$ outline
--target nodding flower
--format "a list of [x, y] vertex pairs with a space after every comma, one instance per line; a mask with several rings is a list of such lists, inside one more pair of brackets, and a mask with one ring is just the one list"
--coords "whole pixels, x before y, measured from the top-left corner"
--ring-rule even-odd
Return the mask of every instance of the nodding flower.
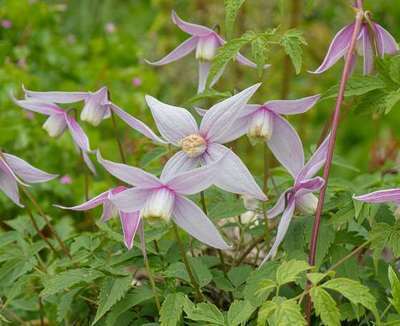
[[363, 202], [371, 203], [375, 204], [386, 203], [394, 203], [397, 207], [397, 208], [394, 213], [396, 219], [400, 219], [400, 188], [397, 188], [393, 189], [381, 190], [362, 195], [357, 195], [359, 196], [353, 195], [353, 199]]
[[[170, 53], [158, 61], [154, 62], [146, 61], [148, 63], [156, 66], [160, 66], [168, 64], [178, 60], [188, 55], [195, 50], [195, 57], [199, 64], [199, 71], [198, 92], [200, 93], [205, 90], [211, 64], [218, 50], [218, 48], [225, 44], [225, 40], [217, 33], [213, 30], [207, 27], [187, 22], [183, 20], [173, 11], [171, 15], [173, 23], [177, 25], [180, 29], [191, 36]], [[258, 66], [238, 52], [236, 59], [240, 64], [255, 68]], [[210, 84], [211, 87], [217, 82], [224, 71], [220, 71], [214, 80]], [[265, 64], [264, 68], [268, 68], [270, 66]]]

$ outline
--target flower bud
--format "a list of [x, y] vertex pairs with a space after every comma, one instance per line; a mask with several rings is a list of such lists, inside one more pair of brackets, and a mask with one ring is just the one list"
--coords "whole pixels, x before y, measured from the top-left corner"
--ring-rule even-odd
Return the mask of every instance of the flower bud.
[[63, 114], [52, 114], [54, 115], [50, 115], [43, 125], [43, 129], [47, 131], [50, 137], [58, 137], [63, 134], [64, 130], [65, 130], [67, 125], [66, 124], [65, 118]]
[[193, 158], [198, 156], [204, 153], [207, 147], [207, 144], [204, 138], [200, 135], [196, 134], [192, 134], [182, 139], [181, 143], [182, 151], [186, 153], [189, 157]]
[[251, 140], [259, 140], [266, 141], [270, 140], [272, 135], [273, 129], [273, 117], [272, 113], [264, 109], [260, 109], [253, 115], [249, 125], [248, 136]]
[[309, 215], [314, 214], [316, 211], [318, 203], [318, 198], [313, 194], [309, 193], [296, 198], [296, 207], [302, 214]]
[[161, 188], [161, 189], [154, 191], [150, 197], [148, 198], [142, 211], [142, 216], [147, 219], [151, 221], [159, 221], [160, 219], [165, 221], [169, 221], [174, 207], [174, 202], [175, 196], [173, 192], [165, 188]]
[[196, 59], [206, 61], [210, 61], [215, 57], [217, 50], [220, 45], [218, 40], [212, 33], [211, 35], [199, 38], [196, 49]]

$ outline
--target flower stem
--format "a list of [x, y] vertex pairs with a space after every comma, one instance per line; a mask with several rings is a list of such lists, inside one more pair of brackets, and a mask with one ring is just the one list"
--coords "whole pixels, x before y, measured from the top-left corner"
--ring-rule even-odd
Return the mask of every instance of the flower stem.
[[119, 137], [118, 132], [117, 122], [115, 118], [115, 115], [112, 109], [111, 110], [111, 118], [113, 126], [114, 132], [114, 136], [117, 143], [121, 159], [124, 164], [126, 164], [126, 158], [121, 141]]
[[204, 300], [204, 297], [202, 293], [199, 285], [194, 275], [191, 267], [189, 263], [183, 243], [179, 235], [179, 232], [177, 227], [175, 223], [173, 223], [172, 222], [175, 235], [177, 242], [182, 258], [193, 287], [195, 290], [198, 303], [199, 302]]
[[[340, 110], [343, 102], [346, 85], [350, 75], [351, 67], [351, 62], [353, 57], [357, 39], [360, 31], [363, 18], [363, 13], [362, 8], [360, 6], [356, 16], [353, 33], [345, 60], [345, 63], [340, 83], [339, 91], [334, 112], [334, 115], [332, 120], [331, 133], [329, 140], [327, 158], [324, 166], [323, 177], [325, 183], [320, 192], [310, 243], [309, 264], [314, 265], [315, 261], [318, 237], [324, 203], [332, 162], [336, 139], [337, 131], [340, 119]], [[311, 314], [312, 304], [311, 299], [308, 295], [307, 299], [306, 312], [307, 319], [310, 324]], [[362, 6], [362, 1], [357, 1], [357, 4]]]

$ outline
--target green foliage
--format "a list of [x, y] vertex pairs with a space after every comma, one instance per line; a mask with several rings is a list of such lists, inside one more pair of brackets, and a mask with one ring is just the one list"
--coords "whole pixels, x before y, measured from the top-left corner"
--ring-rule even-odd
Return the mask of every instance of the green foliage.
[[305, 325], [307, 324], [305, 319], [301, 312], [301, 308], [295, 301], [291, 300], [287, 300], [283, 298], [279, 297], [275, 297], [273, 301], [268, 301], [264, 303], [259, 312], [257, 323], [258, 326], [265, 326], [267, 321], [269, 325]]
[[400, 313], [400, 282], [398, 277], [396, 273], [390, 265], [388, 272], [388, 277], [390, 282], [391, 288], [391, 293], [392, 297], [393, 298], [389, 299], [391, 303], [398, 313]]
[[165, 299], [162, 305], [160, 312], [160, 322], [161, 326], [173, 326], [177, 325], [181, 317], [183, 311], [184, 305], [186, 298], [183, 293], [174, 293], [168, 295]]
[[301, 69], [303, 60], [303, 53], [302, 46], [307, 44], [302, 32], [297, 30], [288, 30], [283, 36], [280, 42], [286, 53], [290, 58], [297, 74], [301, 73]]
[[245, 0], [224, 0], [225, 12], [225, 27], [228, 38], [231, 38], [234, 28], [234, 24], [241, 6], [244, 4]]
[[341, 325], [340, 320], [341, 315], [335, 301], [327, 291], [320, 287], [313, 287], [310, 292], [311, 297], [313, 302], [316, 313], [321, 319], [324, 325], [329, 326], [336, 326]]

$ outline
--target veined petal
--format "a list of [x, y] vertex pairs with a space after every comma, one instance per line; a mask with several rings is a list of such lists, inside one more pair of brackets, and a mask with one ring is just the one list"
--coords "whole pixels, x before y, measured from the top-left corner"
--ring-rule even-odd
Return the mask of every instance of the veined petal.
[[0, 190], [4, 192], [6, 196], [10, 198], [15, 204], [21, 207], [23, 207], [23, 206], [20, 201], [18, 187], [18, 185], [15, 179], [8, 173], [7, 172], [0, 169]]
[[362, 36], [361, 38], [362, 42], [362, 48], [364, 60], [363, 63], [363, 71], [364, 75], [368, 75], [368, 74], [372, 73], [374, 60], [374, 53], [368, 29], [365, 25], [361, 30]]
[[91, 151], [89, 143], [89, 140], [87, 136], [83, 130], [77, 122], [74, 117], [65, 113], [65, 117], [68, 127], [69, 130], [73, 139], [80, 149], [85, 152], [89, 152]]
[[52, 91], [44, 92], [38, 91], [34, 91], [28, 90], [23, 87], [24, 92], [26, 97], [30, 99], [35, 99], [47, 102], [57, 103], [61, 104], [66, 103], [73, 103], [85, 100], [89, 95], [91, 93], [85, 92], [74, 92]]
[[252, 117], [251, 115], [248, 115], [244, 117], [240, 117], [236, 119], [234, 124], [233, 124], [228, 132], [224, 134], [223, 141], [223, 143], [228, 143], [233, 141], [239, 138], [247, 133], [249, 129], [249, 125]]
[[100, 219], [102, 222], [106, 222], [109, 220], [113, 217], [117, 215], [117, 211], [118, 211], [114, 204], [109, 200], [105, 200], [103, 204], [103, 210]]
[[397, 204], [400, 204], [400, 188], [395, 188], [397, 189], [393, 189], [381, 190], [362, 195], [357, 195], [359, 196], [354, 195], [353, 198], [356, 200], [364, 202], [373, 203], [384, 203], [393, 202]]
[[187, 154], [182, 151], [179, 151], [170, 158], [165, 165], [162, 171], [160, 178], [161, 181], [165, 182], [165, 180], [168, 180], [180, 173], [188, 171], [194, 169], [200, 165], [200, 158], [198, 157], [193, 158], [188, 156]]
[[331, 43], [326, 56], [323, 62], [319, 68], [313, 72], [309, 71], [315, 74], [319, 74], [324, 72], [334, 65], [340, 58], [344, 56], [350, 43], [351, 38], [354, 28], [354, 23], [346, 26], [339, 31], [335, 36]]
[[227, 139], [225, 135], [231, 135], [231, 128], [241, 112], [243, 108], [260, 86], [262, 83], [258, 83], [223, 101], [218, 103], [208, 110], [201, 121], [200, 130], [201, 134], [210, 142], [224, 143]]
[[225, 155], [220, 168], [218, 168], [219, 173], [216, 174], [215, 181], [215, 185], [224, 190], [230, 192], [243, 195], [248, 195], [263, 201], [267, 199], [266, 195], [262, 191], [247, 168], [236, 154], [226, 147], [217, 143], [209, 145], [207, 155], [202, 155], [207, 165], [221, 158], [222, 155]]
[[264, 104], [268, 109], [278, 114], [289, 115], [298, 114], [306, 112], [312, 108], [320, 98], [320, 94], [312, 96], [303, 98], [295, 100], [277, 100], [269, 101]]
[[20, 178], [25, 182], [30, 183], [35, 183], [46, 182], [53, 179], [59, 175], [51, 174], [47, 173], [41, 170], [34, 167], [22, 159], [10, 154], [2, 153], [7, 163], [14, 172]]
[[283, 214], [277, 230], [277, 233], [276, 238], [270, 251], [264, 259], [260, 266], [270, 259], [275, 257], [276, 254], [280, 245], [283, 241], [288, 229], [293, 216], [295, 207], [295, 202], [293, 198], [291, 201], [290, 199], [288, 205]]
[[205, 90], [208, 77], [211, 65], [211, 62], [209, 61], [199, 61], [198, 65], [199, 69], [198, 74], [198, 88], [197, 93], [201, 93]]
[[173, 23], [177, 25], [181, 30], [191, 35], [196, 36], [206, 36], [210, 34], [211, 33], [215, 33], [213, 30], [207, 27], [201, 25], [190, 23], [187, 22], [183, 20], [177, 15], [175, 11], [172, 11], [171, 16]]
[[160, 66], [165, 65], [176, 61], [186, 56], [192, 52], [196, 47], [198, 41], [198, 37], [191, 37], [182, 43], [176, 48], [171, 52], [161, 59], [157, 61], [153, 62], [146, 60], [146, 63], [151, 64], [149, 65]]
[[217, 249], [225, 250], [232, 249], [224, 240], [214, 225], [198, 206], [196, 205], [190, 200], [180, 196], [177, 196], [175, 206], [173, 213], [173, 219], [175, 223], [199, 241]]
[[130, 188], [119, 193], [111, 197], [111, 202], [121, 211], [130, 213], [138, 211], [142, 209], [145, 205], [146, 201], [153, 192], [152, 189], [134, 188]]
[[13, 97], [12, 98], [16, 105], [20, 106], [22, 108], [33, 112], [40, 113], [46, 115], [50, 115], [64, 113], [65, 111], [54, 103], [50, 103], [34, 99], [20, 100], [18, 100]]
[[286, 190], [281, 194], [279, 198], [275, 204], [271, 209], [267, 211], [267, 215], [268, 219], [272, 219], [279, 215], [284, 211], [285, 207], [288, 190]]
[[304, 166], [304, 155], [302, 143], [295, 129], [283, 118], [277, 114], [273, 114], [273, 129], [271, 137], [267, 144], [271, 151], [279, 162], [286, 168], [291, 175], [295, 178]]
[[90, 123], [95, 126], [98, 126], [103, 119], [104, 119], [106, 115], [109, 110], [108, 91], [107, 87], [101, 87], [97, 92], [91, 93], [85, 100], [85, 104], [81, 112], [80, 117], [82, 121], [86, 121]]
[[301, 196], [305, 194], [310, 193], [317, 191], [321, 189], [325, 183], [324, 179], [320, 177], [316, 177], [314, 178], [298, 182], [295, 186], [296, 192], [296, 197]]
[[145, 98], [158, 128], [162, 136], [169, 142], [176, 146], [180, 146], [180, 142], [183, 138], [192, 134], [198, 134], [198, 127], [196, 122], [192, 115], [185, 109], [163, 103], [151, 96], [147, 95]]
[[388, 31], [378, 24], [374, 23], [374, 24], [377, 34], [376, 33], [377, 39], [377, 45], [379, 53], [382, 57], [383, 57], [385, 53], [390, 54], [394, 54], [398, 52], [399, 51], [399, 47], [397, 42], [394, 38]]
[[[250, 60], [244, 56], [239, 52], [236, 57], [236, 60], [239, 64], [247, 66], [253, 68], [257, 68], [257, 64]], [[268, 69], [271, 65], [269, 64], [265, 64], [264, 67], [264, 69]]]
[[156, 188], [161, 186], [160, 181], [154, 176], [146, 172], [141, 169], [137, 168], [124, 164], [120, 163], [116, 163], [108, 160], [103, 159], [99, 151], [97, 151], [97, 159], [100, 164], [111, 174], [117, 178], [133, 186], [139, 186], [142, 188]]
[[109, 198], [110, 191], [108, 190], [87, 201], [79, 205], [70, 207], [59, 205], [53, 205], [56, 207], [63, 209], [78, 211], [84, 211], [89, 210], [105, 203]]
[[154, 133], [146, 124], [139, 120], [135, 118], [116, 105], [112, 103], [110, 103], [110, 107], [113, 112], [122, 120], [126, 123], [133, 129], [137, 131], [153, 141], [162, 144], [167, 144], [167, 142], [166, 142]]
[[119, 214], [123, 232], [125, 246], [130, 250], [133, 246], [133, 241], [136, 233], [139, 227], [141, 220], [140, 216], [140, 212], [138, 211], [131, 213], [126, 213], [121, 211]]

